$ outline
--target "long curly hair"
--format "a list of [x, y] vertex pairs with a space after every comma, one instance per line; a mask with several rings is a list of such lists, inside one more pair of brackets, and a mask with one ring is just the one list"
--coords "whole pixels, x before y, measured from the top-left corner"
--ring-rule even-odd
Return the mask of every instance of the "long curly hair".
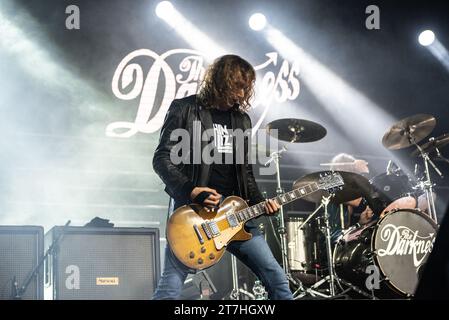
[[207, 68], [198, 93], [197, 97], [200, 103], [207, 108], [218, 108], [218, 106], [234, 106], [238, 105], [238, 110], [245, 113], [251, 106], [250, 101], [254, 95], [254, 86], [256, 77], [254, 68], [245, 60], [239, 56], [235, 55], [225, 55], [218, 58]]

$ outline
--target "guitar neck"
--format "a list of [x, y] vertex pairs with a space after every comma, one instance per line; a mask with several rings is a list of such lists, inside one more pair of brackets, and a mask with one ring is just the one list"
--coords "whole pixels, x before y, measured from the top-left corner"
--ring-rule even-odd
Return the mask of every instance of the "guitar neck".
[[[318, 190], [319, 189], [317, 183], [312, 183], [296, 189], [291, 191], [275, 197], [270, 199], [281, 205], [283, 205], [304, 197]], [[245, 222], [252, 219], [257, 217], [265, 213], [265, 202], [261, 202], [257, 204], [234, 213], [235, 216], [239, 222]]]

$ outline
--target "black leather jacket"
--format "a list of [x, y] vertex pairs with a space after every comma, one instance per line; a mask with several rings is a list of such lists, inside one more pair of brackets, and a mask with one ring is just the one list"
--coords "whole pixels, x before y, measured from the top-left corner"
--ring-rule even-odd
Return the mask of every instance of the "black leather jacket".
[[[174, 100], [170, 106], [166, 115], [164, 123], [161, 130], [159, 143], [155, 151], [153, 162], [153, 167], [155, 171], [166, 185], [165, 190], [174, 201], [172, 209], [176, 209], [180, 206], [191, 203], [190, 194], [194, 187], [201, 186], [207, 186], [211, 167], [200, 160], [201, 164], [193, 164], [193, 144], [201, 145], [200, 152], [210, 141], [201, 141], [201, 137], [205, 129], [211, 129], [213, 125], [210, 111], [199, 103], [196, 98], [196, 94], [180, 99]], [[248, 145], [248, 139], [245, 138], [244, 148], [245, 156], [244, 164], [235, 164], [237, 176], [238, 193], [237, 195], [248, 201], [249, 205], [256, 204], [264, 200], [256, 184], [252, 169], [252, 165], [248, 163], [247, 155]], [[170, 141], [170, 136], [173, 130], [179, 128], [183, 128], [189, 131], [190, 137], [190, 153], [184, 156], [191, 161], [187, 164], [174, 165], [170, 159], [170, 153], [172, 149], [179, 141]], [[244, 131], [252, 127], [250, 118], [247, 113], [243, 113], [237, 110], [231, 109], [231, 121], [233, 130], [239, 128]], [[238, 144], [234, 144], [234, 153], [236, 154], [240, 152]], [[195, 120], [200, 121], [196, 123], [202, 127], [200, 131], [198, 127], [194, 130]], [[201, 131], [201, 135], [197, 134]], [[192, 135], [196, 132], [195, 136]]]

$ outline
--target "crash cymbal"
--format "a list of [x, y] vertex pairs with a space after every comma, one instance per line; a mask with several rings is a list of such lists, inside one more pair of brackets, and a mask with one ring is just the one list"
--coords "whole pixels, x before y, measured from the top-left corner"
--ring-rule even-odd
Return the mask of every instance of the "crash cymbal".
[[[356, 173], [340, 171], [333, 171], [340, 174], [343, 179], [344, 183], [340, 190], [336, 191], [334, 196], [331, 202], [338, 203], [342, 203], [356, 199], [362, 196], [368, 195], [372, 193], [372, 188], [368, 179]], [[322, 171], [309, 174], [298, 179], [293, 184], [293, 189], [299, 188], [312, 183], [318, 183], [322, 175], [329, 171]], [[324, 190], [319, 190], [302, 198], [303, 199], [310, 202], [317, 203], [321, 202], [322, 197], [328, 195], [328, 192]]]
[[[308, 120], [287, 118], [285, 119], [280, 119], [270, 122], [266, 127], [268, 134], [280, 140], [291, 142], [296, 142], [300, 143], [317, 141], [321, 139], [326, 136], [327, 132], [325, 128], [319, 124]], [[277, 130], [277, 135], [276, 137], [274, 129]]]
[[408, 147], [420, 141], [430, 134], [436, 125], [436, 119], [432, 115], [424, 114], [418, 114], [401, 120], [392, 126], [384, 135], [382, 141], [383, 145], [388, 149], [392, 150], [396, 150]]
[[[426, 143], [420, 146], [423, 150], [424, 152], [429, 154], [435, 151], [436, 151], [437, 148], [441, 148], [449, 144], [449, 133], [446, 133], [436, 138], [432, 138]], [[420, 151], [417, 149], [410, 154], [415, 157], [420, 155]]]

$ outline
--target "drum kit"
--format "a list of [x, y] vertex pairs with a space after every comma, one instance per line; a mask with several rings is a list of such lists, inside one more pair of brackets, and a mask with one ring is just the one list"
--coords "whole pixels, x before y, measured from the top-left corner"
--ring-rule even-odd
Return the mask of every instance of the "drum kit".
[[[412, 297], [418, 283], [420, 274], [431, 251], [438, 229], [438, 224], [435, 203], [434, 185], [431, 179], [430, 167], [442, 178], [441, 171], [436, 167], [435, 161], [449, 162], [439, 150], [449, 144], [449, 134], [445, 134], [420, 145], [421, 141], [430, 135], [436, 124], [436, 119], [432, 115], [419, 114], [401, 120], [393, 125], [384, 135], [382, 139], [383, 146], [391, 151], [412, 147], [416, 149], [409, 155], [424, 163], [422, 176], [410, 178], [396, 165], [390, 161], [385, 172], [369, 180], [361, 174], [344, 170], [338, 172], [344, 180], [344, 186], [333, 193], [318, 190], [302, 199], [316, 204], [316, 210], [305, 218], [285, 217], [282, 207], [279, 214], [277, 232], [279, 233], [283, 267], [293, 289], [295, 300], [309, 296], [333, 299], [341, 297], [350, 297], [377, 299], [382, 298], [408, 298]], [[326, 135], [326, 128], [311, 121], [299, 119], [280, 119], [267, 124], [267, 133], [280, 140], [290, 143], [297, 143], [318, 141]], [[341, 224], [341, 232], [337, 239], [332, 239], [330, 221], [330, 206], [341, 209], [357, 198], [374, 212], [374, 217], [365, 224], [357, 223], [350, 227]], [[279, 159], [286, 150], [285, 146], [279, 151], [272, 153], [267, 165], [271, 162], [276, 163], [277, 193], [282, 193], [279, 165]], [[293, 182], [293, 189], [318, 181], [322, 174], [327, 171], [310, 173]], [[314, 272], [316, 281], [305, 286], [304, 275], [309, 275]], [[343, 164], [348, 165], [353, 163], [331, 163], [333, 169]], [[319, 267], [320, 276], [316, 275]]]

